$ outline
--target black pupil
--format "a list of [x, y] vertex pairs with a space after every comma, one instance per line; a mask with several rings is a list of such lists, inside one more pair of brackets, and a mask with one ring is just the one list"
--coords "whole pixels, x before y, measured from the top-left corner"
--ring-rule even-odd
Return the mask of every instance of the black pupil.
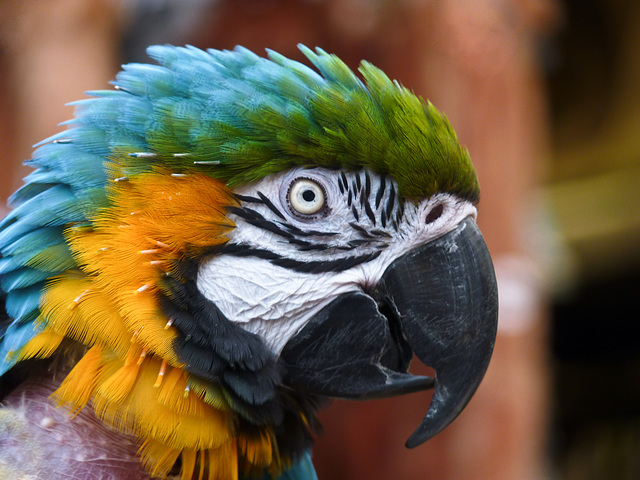
[[314, 191], [312, 190], [305, 190], [302, 194], [303, 199], [308, 202], [311, 202], [315, 200], [316, 195]]

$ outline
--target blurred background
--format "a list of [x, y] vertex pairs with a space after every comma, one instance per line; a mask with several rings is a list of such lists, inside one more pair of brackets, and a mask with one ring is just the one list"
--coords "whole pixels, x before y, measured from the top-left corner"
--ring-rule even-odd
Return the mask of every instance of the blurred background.
[[363, 403], [336, 401], [321, 414], [326, 433], [320, 437], [314, 455], [320, 480], [432, 479], [437, 480], [640, 479], [640, 3], [634, 0], [56, 0], [1, 0], [0, 5], [0, 210], [29, 170], [20, 163], [30, 157], [32, 144], [60, 130], [57, 124], [72, 117], [72, 108], [63, 104], [83, 97], [83, 91], [107, 88], [123, 62], [146, 61], [145, 46], [156, 43], [191, 44], [199, 47], [230, 48], [239, 43], [261, 54], [266, 46], [301, 61], [296, 43], [318, 46], [338, 55], [355, 69], [362, 58], [372, 62], [445, 112], [475, 161], [481, 184], [480, 223], [495, 262], [501, 296], [499, 333], [494, 358], [481, 388], [458, 420], [446, 432], [414, 450], [405, 450], [404, 442], [425, 412], [429, 394]]

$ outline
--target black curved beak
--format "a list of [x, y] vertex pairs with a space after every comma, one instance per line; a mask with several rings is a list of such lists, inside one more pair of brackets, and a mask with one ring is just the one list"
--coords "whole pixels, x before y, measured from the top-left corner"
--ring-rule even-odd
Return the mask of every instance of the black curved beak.
[[[385, 397], [435, 388], [431, 404], [422, 422], [405, 444], [412, 449], [441, 431], [453, 421], [465, 407], [481, 382], [490, 361], [497, 328], [497, 289], [492, 262], [482, 236], [474, 220], [468, 217], [456, 229], [429, 243], [416, 248], [393, 262], [384, 273], [372, 297], [357, 291], [337, 297], [288, 342], [280, 357], [286, 368], [285, 383], [297, 390], [325, 396], [362, 399]], [[435, 369], [436, 378], [411, 375], [407, 371], [413, 352], [425, 364]]]

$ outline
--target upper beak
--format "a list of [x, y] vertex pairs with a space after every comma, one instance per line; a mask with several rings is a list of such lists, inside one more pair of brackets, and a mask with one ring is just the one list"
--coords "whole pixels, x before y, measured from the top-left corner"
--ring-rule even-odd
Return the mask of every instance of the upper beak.
[[[474, 220], [468, 217], [456, 229], [431, 242], [416, 248], [393, 262], [384, 273], [372, 297], [361, 292], [353, 292], [339, 296], [321, 311], [287, 343], [280, 357], [286, 368], [285, 383], [298, 390], [328, 396], [365, 399], [408, 393], [429, 388], [435, 388], [430, 406], [420, 425], [407, 441], [407, 447], [417, 446], [441, 431], [453, 421], [465, 407], [481, 382], [490, 360], [496, 335], [498, 304], [497, 288], [492, 263], [484, 240]], [[406, 373], [412, 354], [436, 371], [435, 379]]]

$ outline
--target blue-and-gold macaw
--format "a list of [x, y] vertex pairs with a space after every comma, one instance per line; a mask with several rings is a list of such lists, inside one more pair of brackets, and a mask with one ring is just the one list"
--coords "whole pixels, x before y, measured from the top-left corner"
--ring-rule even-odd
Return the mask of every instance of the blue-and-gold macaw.
[[[298, 480], [315, 478], [308, 454], [317, 424], [315, 413], [321, 397], [368, 399], [436, 388], [427, 415], [407, 443], [412, 448], [444, 429], [464, 408], [483, 377], [493, 349], [497, 318], [497, 292], [490, 257], [475, 221], [479, 188], [472, 163], [443, 114], [364, 61], [360, 78], [335, 56], [300, 47], [317, 71], [270, 51], [265, 59], [242, 48], [226, 51], [158, 46], [148, 50], [159, 65], [126, 64], [112, 91], [91, 92], [92, 98], [78, 102], [70, 128], [40, 144], [29, 163], [35, 169], [12, 199], [14, 208], [0, 225], [0, 280], [8, 316], [0, 322], [0, 374], [45, 361], [50, 375], [60, 379], [51, 400], [75, 413], [89, 410], [103, 424], [136, 440], [141, 463], [150, 474], [161, 478], [178, 471], [181, 479], [283, 478]], [[413, 354], [436, 371], [436, 378], [409, 374], [408, 366]]]

